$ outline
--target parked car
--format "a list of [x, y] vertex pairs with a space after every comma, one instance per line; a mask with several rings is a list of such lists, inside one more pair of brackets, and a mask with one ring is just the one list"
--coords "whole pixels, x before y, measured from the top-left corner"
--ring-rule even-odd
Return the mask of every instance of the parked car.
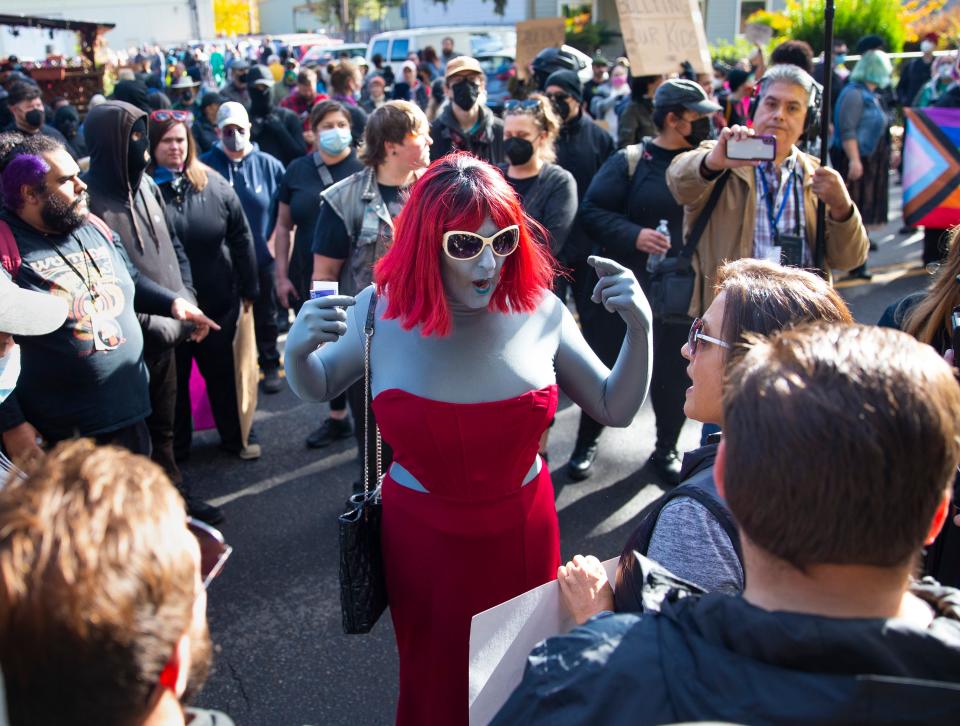
[[386, 65], [390, 65], [396, 76], [400, 76], [402, 64], [411, 52], [417, 52], [428, 46], [432, 46], [440, 54], [443, 37], [453, 38], [455, 54], [460, 55], [470, 55], [476, 57], [480, 54], [490, 54], [508, 48], [514, 48], [516, 44], [516, 31], [514, 25], [504, 26], [488, 26], [443, 26], [389, 31], [373, 35], [367, 47], [366, 56], [372, 67], [372, 57], [379, 53], [384, 59]]
[[350, 57], [365, 55], [367, 48], [367, 44], [357, 43], [351, 43], [349, 44], [327, 45], [319, 45], [311, 47], [301, 56], [300, 61], [301, 65], [308, 66], [320, 65], [324, 66], [331, 62], [336, 62], [342, 53], [346, 53]]

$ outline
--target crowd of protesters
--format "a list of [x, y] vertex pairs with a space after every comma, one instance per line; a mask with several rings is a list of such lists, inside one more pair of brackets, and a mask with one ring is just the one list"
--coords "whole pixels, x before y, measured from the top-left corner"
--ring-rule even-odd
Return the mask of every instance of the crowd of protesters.
[[[832, 119], [820, 117], [823, 65], [798, 41], [699, 73], [686, 63], [664, 76], [633, 76], [628, 58], [593, 57], [592, 78], [584, 84], [576, 58], [562, 48], [541, 51], [498, 114], [487, 105], [486, 72], [448, 40], [405, 59], [397, 75], [380, 59], [346, 58], [308, 69], [277, 44], [144, 51], [129, 55], [116, 83], [81, 113], [62, 98], [47, 106], [39, 87], [10, 60], [0, 79], [0, 428], [5, 486], [0, 492], [0, 656], [10, 723], [180, 723], [212, 660], [204, 592], [231, 552], [213, 525], [225, 519], [179, 468], [192, 448], [196, 391], [205, 390], [224, 454], [253, 461], [271, 447], [243, 424], [238, 381], [249, 373], [234, 344], [246, 319], [254, 338], [261, 393], [291, 388], [304, 400], [330, 402], [304, 445], [317, 450], [354, 435], [361, 472], [383, 468], [386, 577], [401, 661], [399, 723], [465, 723], [469, 617], [555, 577], [578, 628], [539, 644], [496, 723], [955, 721], [960, 702], [960, 517], [952, 500], [960, 452], [960, 393], [953, 368], [951, 311], [960, 301], [960, 234], [925, 229], [923, 262], [941, 265], [928, 290], [891, 303], [878, 327], [857, 325], [832, 285], [835, 270], [868, 280], [869, 233], [888, 222], [888, 180], [900, 161], [891, 128], [896, 106], [960, 106], [960, 69], [956, 55], [934, 57], [935, 36], [924, 39], [923, 56], [901, 67], [898, 85], [879, 37], [858, 41], [859, 61], [847, 71], [844, 42], [835, 43]], [[627, 426], [648, 394], [657, 421], [649, 465], [667, 494], [639, 520], [622, 553], [614, 591], [596, 557], [577, 555], [563, 566], [546, 443], [561, 388], [583, 410], [565, 471], [575, 481], [592, 476], [605, 426]], [[663, 270], [688, 270], [689, 296], [669, 315], [661, 312]], [[736, 158], [730, 148], [758, 136], [773, 136], [772, 161]], [[677, 446], [687, 418], [704, 424], [702, 447], [684, 455]], [[831, 125], [830, 167], [819, 164], [817, 130]], [[338, 282], [338, 295], [311, 300], [314, 282]], [[223, 713], [192, 713], [194, 723], [228, 724]], [[827, 213], [818, 236], [817, 206]]]

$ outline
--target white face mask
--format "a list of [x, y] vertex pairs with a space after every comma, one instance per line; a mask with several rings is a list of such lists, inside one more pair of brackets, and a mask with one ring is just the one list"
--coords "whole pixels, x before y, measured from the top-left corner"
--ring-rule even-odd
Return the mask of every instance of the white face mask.
[[937, 47], [933, 42], [928, 40], [924, 40], [921, 44], [921, 52], [926, 53], [933, 51]]
[[3, 357], [0, 357], [0, 404], [14, 391], [21, 369], [21, 362], [20, 349], [18, 345], [14, 345]]

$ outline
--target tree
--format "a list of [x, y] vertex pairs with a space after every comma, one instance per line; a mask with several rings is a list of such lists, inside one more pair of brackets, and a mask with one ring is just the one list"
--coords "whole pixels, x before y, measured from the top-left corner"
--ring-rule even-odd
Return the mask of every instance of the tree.
[[[505, 7], [508, 0], [493, 0], [493, 9], [495, 14], [502, 16], [505, 14]], [[445, 6], [447, 5], [448, 0], [433, 0], [434, 4], [441, 4]], [[484, 4], [488, 0], [483, 0]]]
[[[339, 27], [344, 39], [349, 41], [352, 37], [356, 22], [359, 17], [366, 17], [380, 20], [387, 9], [400, 6], [404, 0], [319, 0], [308, 3], [314, 10], [314, 14], [321, 22], [335, 24]], [[346, 19], [342, 16], [346, 9]]]

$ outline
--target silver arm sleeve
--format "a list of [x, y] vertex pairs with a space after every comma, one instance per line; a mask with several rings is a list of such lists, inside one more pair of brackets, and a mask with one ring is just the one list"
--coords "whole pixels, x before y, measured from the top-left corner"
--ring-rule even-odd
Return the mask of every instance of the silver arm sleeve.
[[587, 343], [569, 311], [564, 306], [560, 338], [555, 363], [558, 383], [565, 393], [591, 417], [605, 426], [628, 427], [645, 399], [649, 388], [651, 375], [652, 335], [649, 329], [628, 326], [622, 347], [612, 371], [608, 370]]

